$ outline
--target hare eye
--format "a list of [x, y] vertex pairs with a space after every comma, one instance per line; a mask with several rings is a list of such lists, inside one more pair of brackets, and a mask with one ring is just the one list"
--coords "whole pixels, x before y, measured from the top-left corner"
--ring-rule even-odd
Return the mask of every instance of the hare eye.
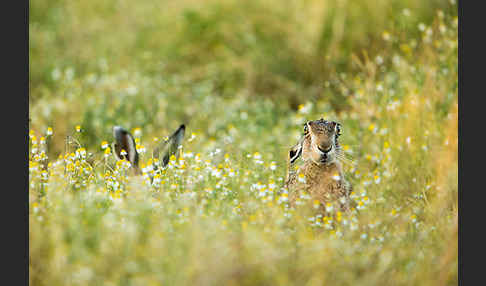
[[307, 124], [308, 123], [304, 124], [304, 134], [307, 134], [308, 132], [308, 128]]

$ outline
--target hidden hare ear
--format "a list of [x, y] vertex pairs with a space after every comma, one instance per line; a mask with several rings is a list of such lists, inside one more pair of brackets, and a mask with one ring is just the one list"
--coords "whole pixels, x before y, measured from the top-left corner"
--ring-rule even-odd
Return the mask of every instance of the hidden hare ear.
[[153, 156], [158, 159], [161, 154], [162, 156], [162, 163], [165, 167], [169, 162], [171, 156], [174, 155], [178, 158], [178, 154], [177, 150], [182, 146], [182, 142], [185, 134], [185, 125], [181, 124], [177, 130], [169, 137], [167, 141], [164, 142], [155, 149]]
[[117, 159], [121, 160], [125, 159], [131, 163], [133, 167], [137, 168], [138, 166], [139, 156], [136, 150], [136, 146], [135, 141], [132, 135], [128, 131], [123, 128], [119, 126], [115, 126], [113, 129], [113, 134], [115, 138], [114, 149], [114, 153]]

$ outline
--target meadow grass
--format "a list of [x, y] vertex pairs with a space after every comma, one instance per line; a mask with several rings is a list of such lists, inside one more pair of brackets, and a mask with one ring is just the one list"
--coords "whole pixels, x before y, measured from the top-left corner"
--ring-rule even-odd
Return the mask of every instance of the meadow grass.
[[[385, 11], [363, 21], [360, 13], [367, 13], [364, 2], [325, 1], [325, 11], [313, 0], [306, 6], [297, 1], [288, 1], [288, 7], [277, 6], [274, 1], [250, 1], [246, 11], [237, 1], [185, 1], [173, 6], [144, 1], [139, 6], [117, 1], [108, 1], [92, 6], [93, 1], [31, 1], [31, 90], [29, 148], [29, 279], [33, 285], [457, 285], [458, 175], [458, 119], [457, 22], [456, 5], [438, 1], [421, 7], [420, 1], [372, 1]], [[285, 178], [287, 152], [301, 135], [303, 122], [321, 117], [342, 123], [341, 144], [348, 160], [343, 161], [346, 178], [351, 182], [356, 206], [350, 213], [335, 212], [321, 217], [300, 208], [289, 208], [287, 191], [281, 187]], [[114, 124], [129, 128], [138, 140], [143, 176], [131, 176], [128, 162], [115, 160], [110, 146]], [[180, 159], [172, 158], [167, 168], [155, 171], [151, 150], [182, 122], [188, 125]], [[332, 33], [317, 24], [331, 16]], [[378, 39], [366, 54], [366, 34]], [[154, 15], [154, 11], [173, 16], [141, 19], [133, 16]], [[360, 27], [357, 32], [343, 33], [339, 25]], [[174, 33], [154, 30], [154, 26], [172, 28]], [[318, 62], [319, 55], [329, 55], [332, 60]], [[320, 38], [312, 33], [317, 30], [327, 35]], [[261, 8], [270, 15], [258, 17]], [[66, 27], [58, 22], [68, 17]], [[227, 51], [233, 42], [235, 50]]]

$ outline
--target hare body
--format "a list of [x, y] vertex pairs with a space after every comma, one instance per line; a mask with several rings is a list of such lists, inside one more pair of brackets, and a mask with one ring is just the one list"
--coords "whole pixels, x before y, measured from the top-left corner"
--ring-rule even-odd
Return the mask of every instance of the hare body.
[[[321, 209], [325, 210], [325, 206], [329, 203], [337, 202], [341, 209], [345, 211], [349, 209], [349, 195], [351, 191], [351, 185], [345, 179], [341, 163], [339, 159], [341, 150], [338, 142], [338, 138], [340, 134], [340, 123], [321, 120], [306, 122], [304, 130], [304, 135], [294, 147], [289, 152], [287, 176], [285, 187], [289, 192], [289, 204], [294, 207], [302, 194], [306, 193], [311, 197], [312, 201], [319, 201]], [[296, 171], [293, 165], [301, 156], [303, 163]]]
[[[323, 207], [328, 203], [330, 203], [338, 201], [340, 206], [343, 210], [347, 210], [349, 207], [349, 195], [351, 188], [350, 184], [343, 178], [342, 168], [339, 163], [332, 163], [328, 165], [317, 165], [312, 162], [307, 162], [294, 173], [290, 175], [288, 181], [287, 179], [286, 187], [289, 191], [289, 201], [291, 206], [295, 206], [301, 194], [306, 193], [311, 196], [312, 201], [318, 200]], [[303, 180], [299, 182], [299, 175], [304, 174]]]

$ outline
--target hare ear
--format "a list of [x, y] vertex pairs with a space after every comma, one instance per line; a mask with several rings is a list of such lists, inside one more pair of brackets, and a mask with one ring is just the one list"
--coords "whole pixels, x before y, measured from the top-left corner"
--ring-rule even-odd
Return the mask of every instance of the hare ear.
[[115, 138], [114, 149], [114, 153], [117, 159], [121, 160], [124, 159], [128, 160], [132, 165], [132, 166], [137, 167], [139, 158], [136, 148], [135, 141], [132, 135], [128, 131], [123, 128], [119, 126], [115, 126], [113, 129], [113, 134]]
[[289, 156], [290, 164], [294, 163], [302, 154], [302, 145], [303, 141], [301, 138], [298, 143], [296, 145], [292, 146], [289, 152]]
[[175, 154], [179, 148], [179, 146], [182, 146], [182, 142], [184, 137], [185, 131], [185, 125], [183, 124], [179, 126], [179, 127], [169, 138], [169, 139], [157, 147], [154, 151], [154, 158], [158, 158], [160, 153], [163, 152], [163, 156], [162, 159], [163, 167], [167, 165], [169, 161], [171, 156]]
[[335, 123], [335, 134], [338, 136], [342, 135], [341, 134], [341, 124], [336, 122], [332, 122]]

